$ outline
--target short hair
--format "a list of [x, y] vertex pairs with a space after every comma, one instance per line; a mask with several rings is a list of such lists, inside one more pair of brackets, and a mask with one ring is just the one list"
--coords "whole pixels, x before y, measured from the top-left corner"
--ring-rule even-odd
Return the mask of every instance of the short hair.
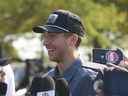
[[[79, 36], [78, 35], [78, 39], [75, 45], [75, 46], [77, 49], [80, 45], [81, 41], [81, 37]], [[75, 33], [64, 33], [64, 36], [68, 37], [74, 34]]]

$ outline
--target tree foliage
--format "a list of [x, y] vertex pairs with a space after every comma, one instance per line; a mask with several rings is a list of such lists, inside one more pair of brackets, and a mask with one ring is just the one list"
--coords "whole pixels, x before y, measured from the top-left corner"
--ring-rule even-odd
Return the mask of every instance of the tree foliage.
[[[106, 48], [111, 46], [113, 42], [107, 35], [105, 35], [108, 31], [116, 36], [116, 34], [120, 34], [120, 36], [116, 37], [114, 41], [115, 43], [119, 40], [123, 40], [124, 34], [128, 34], [128, 0], [0, 0], [0, 37], [3, 38], [8, 34], [15, 34], [27, 32], [31, 32], [32, 31], [32, 27], [38, 24], [45, 23], [47, 17], [50, 12], [56, 9], [66, 9], [76, 13], [81, 17], [86, 29], [86, 34], [85, 38], [89, 38], [88, 39], [84, 39], [83, 45], [85, 45], [97, 47], [102, 47]], [[123, 41], [118, 45], [122, 46], [121, 45]]]

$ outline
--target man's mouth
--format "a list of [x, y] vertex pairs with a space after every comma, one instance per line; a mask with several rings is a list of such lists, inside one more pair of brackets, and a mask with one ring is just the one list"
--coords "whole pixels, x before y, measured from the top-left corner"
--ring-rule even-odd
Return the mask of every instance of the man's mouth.
[[48, 53], [52, 53], [56, 50], [53, 49], [48, 49]]
[[54, 49], [46, 49], [49, 51], [54, 51]]

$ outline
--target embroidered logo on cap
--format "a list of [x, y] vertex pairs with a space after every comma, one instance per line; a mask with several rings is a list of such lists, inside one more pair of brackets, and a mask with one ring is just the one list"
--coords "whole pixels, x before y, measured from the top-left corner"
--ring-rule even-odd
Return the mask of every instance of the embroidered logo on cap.
[[47, 23], [54, 24], [56, 21], [58, 17], [58, 15], [56, 14], [51, 14], [48, 18]]

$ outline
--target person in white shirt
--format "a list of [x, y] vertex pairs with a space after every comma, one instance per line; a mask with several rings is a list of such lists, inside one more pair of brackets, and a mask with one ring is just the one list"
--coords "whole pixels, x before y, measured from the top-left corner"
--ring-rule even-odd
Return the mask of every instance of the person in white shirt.
[[[5, 74], [4, 74], [4, 77], [0, 79], [3, 79], [2, 82], [3, 82], [7, 84], [7, 91], [6, 91], [6, 96], [15, 96], [15, 82], [14, 82], [14, 73], [10, 64], [0, 65], [1, 69]], [[4, 79], [3, 78], [4, 78]]]

